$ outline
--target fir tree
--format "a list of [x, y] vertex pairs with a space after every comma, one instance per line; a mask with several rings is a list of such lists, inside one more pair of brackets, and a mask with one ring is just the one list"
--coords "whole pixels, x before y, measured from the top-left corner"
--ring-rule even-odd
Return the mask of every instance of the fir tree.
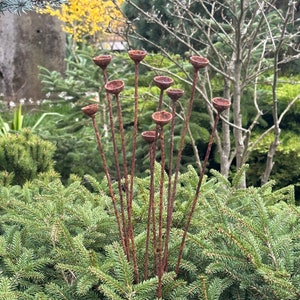
[[55, 7], [59, 6], [67, 1], [63, 0], [56, 0], [52, 1], [52, 0], [45, 1], [41, 0], [42, 1], [36, 0], [3, 0], [1, 1], [0, 2], [0, 12], [8, 11], [12, 13], [16, 13], [18, 14], [34, 10], [37, 8], [44, 8], [48, 5], [54, 7]]
[[[63, 185], [56, 174], [50, 172], [39, 179], [27, 183], [23, 186], [0, 187], [1, 222], [0, 253], [0, 265], [2, 272], [0, 279], [0, 299], [90, 299], [156, 299], [156, 291], [158, 279], [150, 267], [148, 279], [143, 279], [142, 274], [139, 283], [135, 282], [132, 263], [128, 262], [118, 237], [111, 200], [108, 194], [106, 179], [100, 182], [89, 176], [86, 177], [83, 186], [81, 179], [73, 176], [68, 186]], [[196, 172], [191, 166], [188, 171], [179, 175], [178, 191], [174, 207], [174, 217], [169, 250], [169, 269], [162, 277], [163, 299], [213, 300], [238, 299], [250, 300], [299, 299], [299, 279], [299, 209], [294, 203], [293, 187], [289, 187], [276, 191], [272, 190], [272, 182], [260, 188], [239, 189], [239, 184], [243, 175], [243, 169], [230, 181], [214, 170], [210, 179], [205, 178], [194, 217], [189, 230], [179, 273], [176, 280], [174, 272], [182, 232], [197, 183]], [[144, 263], [147, 212], [149, 192], [149, 177], [136, 179], [133, 206], [133, 216], [137, 251], [138, 265], [142, 271]], [[159, 181], [159, 165], [156, 172]], [[156, 188], [155, 195], [160, 192]]]

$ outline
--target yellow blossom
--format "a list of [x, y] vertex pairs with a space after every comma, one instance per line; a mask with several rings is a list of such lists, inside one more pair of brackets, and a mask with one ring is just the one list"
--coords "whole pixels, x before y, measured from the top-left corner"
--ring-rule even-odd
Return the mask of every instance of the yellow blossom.
[[[55, 9], [48, 7], [43, 10], [39, 10], [40, 13], [45, 13], [59, 18], [63, 23], [62, 27], [64, 31], [71, 34], [76, 41], [82, 41], [84, 36], [92, 36], [95, 40], [95, 37], [102, 37], [106, 35], [106, 30], [109, 26], [116, 30], [120, 24], [122, 17], [121, 13], [115, 8], [113, 1], [101, 0], [70, 0], [67, 4], [63, 4], [59, 9]], [[117, 0], [118, 5], [121, 5], [124, 0]]]

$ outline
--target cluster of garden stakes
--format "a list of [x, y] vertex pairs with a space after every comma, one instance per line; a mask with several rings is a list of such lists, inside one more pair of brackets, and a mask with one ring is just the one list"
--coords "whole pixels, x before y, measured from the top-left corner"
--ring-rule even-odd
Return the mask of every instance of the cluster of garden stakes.
[[[157, 298], [162, 298], [162, 279], [164, 272], [168, 272], [168, 253], [173, 211], [182, 153], [188, 126], [191, 115], [199, 71], [209, 65], [208, 59], [200, 56], [191, 56], [190, 61], [194, 71], [191, 93], [181, 135], [178, 154], [173, 157], [174, 147], [174, 132], [177, 100], [184, 96], [184, 90], [172, 88], [173, 79], [167, 76], [155, 76], [153, 80], [160, 92], [157, 109], [152, 115], [152, 119], [156, 126], [155, 130], [151, 130], [140, 133], [145, 142], [149, 144], [150, 164], [150, 178], [148, 211], [146, 229], [146, 240], [143, 271], [143, 276], [140, 275], [136, 255], [134, 232], [132, 224], [133, 214], [132, 208], [134, 181], [136, 164], [136, 143], [138, 134], [138, 93], [139, 65], [147, 55], [147, 51], [137, 50], [131, 50], [127, 53], [135, 65], [134, 119], [133, 132], [133, 145], [131, 151], [131, 166], [127, 165], [126, 147], [121, 105], [119, 96], [124, 88], [124, 81], [120, 80], [107, 81], [107, 67], [112, 59], [112, 55], [100, 55], [93, 58], [94, 63], [101, 68], [104, 80], [110, 123], [110, 129], [114, 152], [114, 160], [117, 177], [118, 191], [114, 190], [112, 181], [95, 116], [99, 108], [99, 103], [94, 103], [82, 108], [83, 113], [91, 118], [93, 124], [106, 178], [108, 183], [109, 192], [113, 205], [121, 244], [128, 261], [132, 263], [136, 282], [149, 277], [149, 257], [153, 258], [153, 267], [158, 280]], [[222, 112], [230, 107], [230, 100], [218, 97], [212, 99], [212, 105], [216, 113], [215, 119], [202, 167], [190, 212], [183, 230], [182, 241], [179, 250], [175, 273], [178, 274], [188, 229], [190, 225], [199, 195], [201, 186], [216, 130]], [[168, 191], [164, 191], [164, 184], [166, 174], [164, 125], [170, 124], [170, 147], [168, 173]], [[159, 199], [155, 199], [154, 195], [155, 187], [154, 172], [156, 153], [158, 146], [160, 150], [160, 169], [161, 167], [159, 190]], [[121, 137], [121, 145], [117, 145], [116, 130], [114, 122], [114, 114], [112, 102], [113, 97], [116, 103], [118, 126], [118, 131]], [[164, 92], [172, 100], [172, 111], [170, 112], [162, 109]], [[168, 219], [164, 222], [163, 217], [165, 211]], [[119, 158], [120, 150], [122, 154], [122, 162]], [[173, 161], [177, 160], [173, 169]]]

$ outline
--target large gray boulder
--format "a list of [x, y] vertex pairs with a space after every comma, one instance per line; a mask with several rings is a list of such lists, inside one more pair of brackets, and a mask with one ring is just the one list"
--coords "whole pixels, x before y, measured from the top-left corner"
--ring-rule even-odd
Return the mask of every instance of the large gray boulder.
[[29, 14], [15, 15], [10, 13], [0, 14], [0, 93], [3, 93], [5, 101], [10, 102], [10, 101], [17, 102], [21, 99], [31, 99], [35, 101], [45, 97], [42, 93], [38, 67], [40, 65], [46, 67], [51, 70], [55, 70], [63, 72], [65, 67], [64, 61], [65, 53], [65, 35], [61, 29], [61, 23], [55, 18], [51, 16], [38, 14], [34, 12], [27, 13]]

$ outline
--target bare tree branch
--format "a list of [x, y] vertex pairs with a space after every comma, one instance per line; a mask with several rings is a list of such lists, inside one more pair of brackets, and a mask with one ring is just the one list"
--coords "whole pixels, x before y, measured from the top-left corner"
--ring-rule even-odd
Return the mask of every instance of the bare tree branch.
[[[222, 129], [216, 136], [217, 149], [220, 154], [222, 174], [228, 175], [233, 161], [239, 169], [248, 159], [250, 153], [261, 139], [270, 132], [274, 132], [274, 138], [269, 150], [266, 167], [263, 177], [263, 182], [267, 181], [272, 170], [274, 156], [280, 140], [280, 122], [298, 98], [294, 99], [283, 109], [283, 113], [279, 114], [277, 94], [279, 66], [300, 58], [299, 30], [287, 30], [299, 20], [294, 19], [295, 15], [295, 5], [294, 1], [289, 1], [287, 9], [278, 9], [278, 0], [247, 0], [233, 1], [229, 0], [217, 1], [204, 0], [192, 1], [171, 0], [167, 1], [167, 13], [176, 19], [177, 23], [173, 25], [163, 21], [158, 12], [144, 11], [138, 1], [126, 0], [126, 5], [132, 6], [137, 12], [137, 18], [143, 18], [149, 22], [159, 26], [168, 36], [187, 48], [189, 54], [204, 55], [210, 60], [209, 70], [201, 80], [203, 80], [197, 90], [200, 96], [205, 102], [210, 120], [214, 119], [214, 111], [211, 104], [215, 88], [212, 82], [217, 78], [223, 81], [223, 91], [221, 96], [232, 100], [232, 111], [222, 115]], [[269, 125], [256, 141], [252, 141], [252, 133], [256, 128], [264, 114], [261, 107], [262, 103], [259, 86], [266, 83], [265, 74], [272, 78], [272, 97], [273, 123]], [[135, 32], [134, 19], [126, 33], [129, 41], [134, 38], [150, 44], [167, 57], [183, 71], [182, 75], [176, 75], [170, 70], [163, 70], [159, 68], [152, 68], [153, 71], [159, 73], [163, 72], [186, 84], [191, 84], [191, 76], [180, 63], [161, 45], [155, 40], [150, 40]], [[247, 125], [243, 125], [243, 117], [244, 103], [252, 90], [252, 102], [254, 113]], [[197, 10], [192, 10], [192, 5], [197, 3]]]

